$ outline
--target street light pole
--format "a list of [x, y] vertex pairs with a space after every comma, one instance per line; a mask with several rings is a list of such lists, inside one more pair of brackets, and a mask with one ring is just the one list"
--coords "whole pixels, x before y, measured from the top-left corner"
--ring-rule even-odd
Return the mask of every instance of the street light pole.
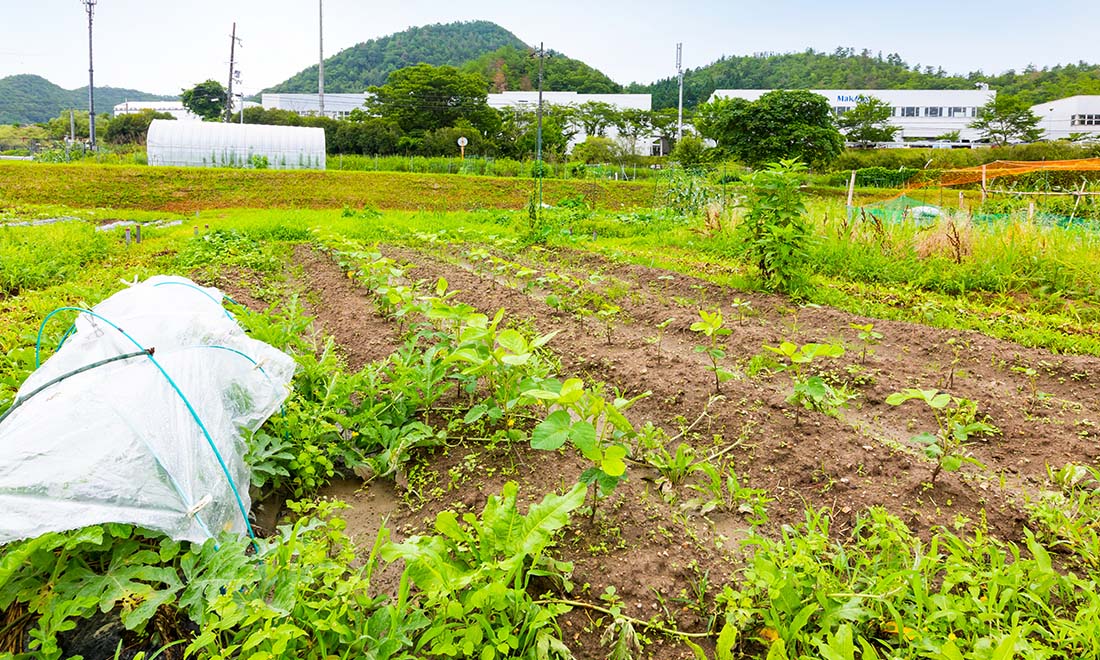
[[94, 100], [94, 78], [93, 55], [93, 43], [92, 39], [93, 29], [93, 19], [94, 11], [97, 0], [81, 0], [85, 7], [88, 17], [89, 64], [89, 85], [88, 89], [89, 101], [89, 144], [91, 149], [95, 151], [96, 145], [95, 115]]
[[319, 91], [319, 115], [325, 117], [324, 90], [324, 67], [323, 44], [323, 0], [319, 0], [319, 73], [318, 77]]

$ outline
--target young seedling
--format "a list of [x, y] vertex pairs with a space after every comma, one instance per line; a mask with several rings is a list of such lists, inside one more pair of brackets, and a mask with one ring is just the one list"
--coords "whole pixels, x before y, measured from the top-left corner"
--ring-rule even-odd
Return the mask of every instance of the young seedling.
[[751, 301], [743, 300], [739, 298], [735, 298], [731, 303], [731, 307], [738, 313], [738, 325], [743, 327], [745, 318], [752, 308]]
[[595, 313], [604, 324], [604, 332], [608, 346], [612, 344], [612, 338], [616, 322], [622, 309], [616, 305], [606, 304]]
[[872, 347], [878, 344], [880, 340], [885, 336], [882, 333], [875, 331], [873, 323], [861, 324], [851, 323], [850, 327], [858, 331], [858, 338], [863, 344], [862, 349], [860, 363], [864, 365], [868, 353], [874, 353]]
[[799, 408], [817, 411], [835, 417], [841, 408], [855, 396], [843, 387], [837, 387], [832, 385], [819, 375], [804, 375], [804, 368], [816, 358], [822, 357], [835, 358], [844, 355], [844, 348], [838, 344], [805, 344], [800, 347], [790, 342], [783, 342], [777, 347], [764, 345], [764, 348], [785, 358], [788, 362], [782, 369], [791, 373], [792, 391], [787, 399], [788, 403], [796, 404], [795, 413], [795, 425], [799, 426], [800, 420], [798, 412]]
[[888, 404], [898, 406], [912, 399], [923, 401], [933, 412], [939, 428], [936, 433], [924, 432], [912, 438], [923, 446], [924, 455], [935, 462], [929, 484], [933, 486], [941, 470], [952, 472], [959, 470], [966, 463], [982, 466], [979, 462], [965, 451], [970, 439], [976, 435], [997, 433], [999, 428], [978, 419], [977, 404], [972, 400], [956, 397], [941, 391], [910, 388], [890, 395], [886, 400]]
[[720, 394], [721, 383], [730, 380], [735, 376], [734, 372], [719, 366], [719, 360], [725, 357], [724, 347], [718, 343], [719, 337], [728, 335], [732, 332], [725, 327], [721, 311], [711, 313], [704, 310], [699, 311], [701, 320], [694, 323], [689, 327], [692, 331], [702, 333], [708, 340], [707, 345], [697, 345], [694, 351], [706, 354], [711, 362], [710, 370], [714, 373], [715, 385], [715, 393]]
[[660, 364], [662, 355], [662, 345], [664, 332], [675, 319], [674, 317], [671, 317], [656, 325], [656, 335], [647, 339], [647, 342], [655, 345], [657, 356], [657, 364]]

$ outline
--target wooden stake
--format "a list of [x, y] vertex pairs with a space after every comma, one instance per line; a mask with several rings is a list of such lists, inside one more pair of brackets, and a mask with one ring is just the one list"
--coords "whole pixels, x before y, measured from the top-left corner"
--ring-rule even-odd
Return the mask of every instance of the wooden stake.
[[983, 164], [982, 167], [981, 198], [982, 203], [986, 202], [987, 188], [987, 166]]

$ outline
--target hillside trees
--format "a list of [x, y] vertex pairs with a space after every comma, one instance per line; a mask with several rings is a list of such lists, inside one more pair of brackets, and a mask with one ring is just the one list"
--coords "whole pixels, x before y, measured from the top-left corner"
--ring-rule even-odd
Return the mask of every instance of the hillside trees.
[[843, 139], [833, 121], [828, 101], [823, 97], [807, 91], [774, 91], [762, 95], [757, 101], [751, 102], [741, 99], [720, 99], [704, 104], [696, 110], [695, 124], [702, 136], [716, 141], [718, 146], [732, 156], [751, 166], [789, 159], [799, 159], [811, 165], [825, 165], [843, 151]]

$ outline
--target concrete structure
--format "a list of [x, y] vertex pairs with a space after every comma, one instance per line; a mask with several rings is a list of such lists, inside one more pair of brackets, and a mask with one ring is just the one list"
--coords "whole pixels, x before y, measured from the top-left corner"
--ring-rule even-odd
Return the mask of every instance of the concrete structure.
[[[835, 116], [839, 117], [856, 106], [861, 99], [873, 97], [883, 101], [891, 106], [892, 112], [891, 123], [901, 128], [897, 136], [899, 140], [930, 140], [958, 130], [960, 142], [972, 142], [980, 139], [980, 133], [968, 126], [977, 116], [978, 109], [994, 97], [997, 92], [988, 89], [960, 90], [861, 90], [807, 90], [824, 97], [828, 100]], [[725, 98], [741, 98], [752, 102], [771, 90], [740, 90], [716, 90], [710, 99]]]
[[1031, 111], [1041, 119], [1038, 127], [1044, 131], [1044, 139], [1049, 140], [1067, 139], [1072, 135], [1080, 136], [1085, 134], [1090, 140], [1100, 139], [1100, 95], [1078, 95], [1032, 106]]
[[147, 158], [150, 166], [246, 167], [262, 166], [273, 169], [325, 169], [326, 161], [325, 131], [320, 128], [210, 122], [185, 122], [169, 120], [152, 120], [147, 137]]
[[[291, 111], [302, 116], [320, 116], [320, 94], [274, 94], [266, 93], [261, 96], [261, 105], [265, 110], [278, 109]], [[369, 95], [365, 93], [351, 94], [325, 93], [324, 98], [325, 110], [324, 115], [331, 118], [346, 119], [354, 109], [362, 109]]]
[[173, 101], [127, 101], [114, 106], [113, 111], [113, 117], [125, 114], [139, 114], [147, 110], [170, 114], [178, 120], [193, 121], [198, 121], [202, 119], [188, 111], [179, 100]]

